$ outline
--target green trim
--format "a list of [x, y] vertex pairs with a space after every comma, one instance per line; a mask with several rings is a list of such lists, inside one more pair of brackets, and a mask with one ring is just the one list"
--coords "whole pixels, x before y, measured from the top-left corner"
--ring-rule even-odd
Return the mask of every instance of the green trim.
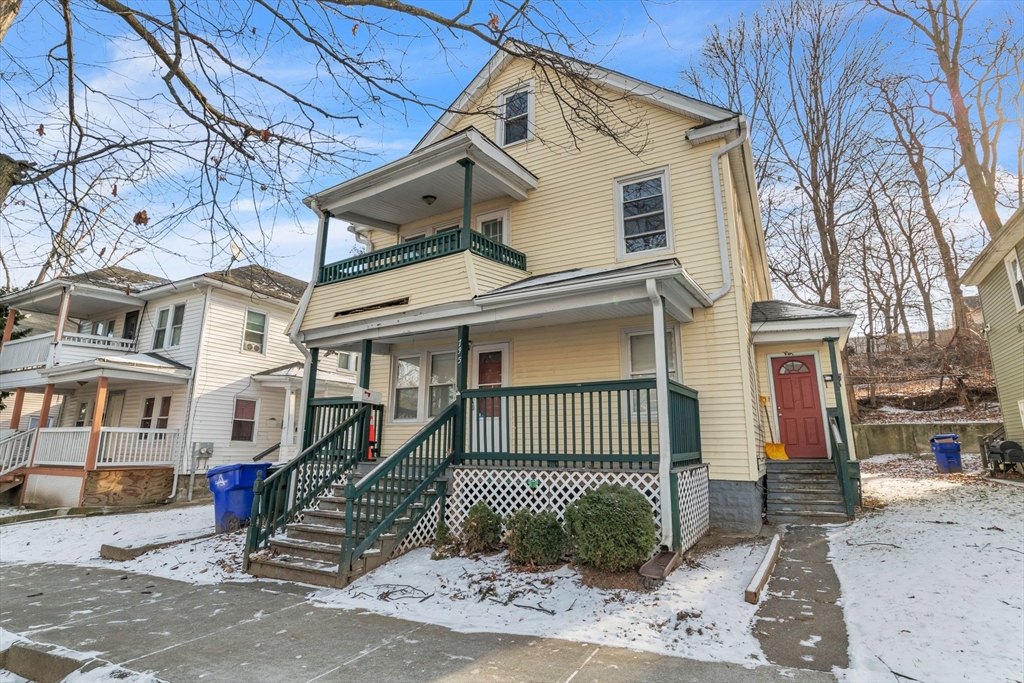
[[549, 394], [560, 394], [583, 393], [606, 391], [618, 391], [642, 389], [656, 389], [656, 381], [652, 379], [634, 379], [577, 383], [571, 384], [539, 385], [523, 387], [500, 387], [488, 389], [474, 389], [463, 392], [463, 396], [467, 398], [480, 397], [514, 396], [537, 396]]
[[325, 261], [328, 241], [329, 225], [331, 215], [329, 211], [324, 211], [323, 216], [321, 232], [320, 246], [319, 261], [318, 268], [323, 268]]
[[465, 158], [457, 162], [464, 168], [464, 184], [463, 207], [463, 214], [461, 230], [463, 244], [469, 244], [470, 240], [472, 207], [473, 168], [475, 164], [472, 160]]
[[360, 365], [359, 376], [359, 386], [364, 389], [369, 389], [371, 364], [372, 358], [372, 340], [368, 339], [364, 339], [361, 343], [361, 348], [359, 361]]

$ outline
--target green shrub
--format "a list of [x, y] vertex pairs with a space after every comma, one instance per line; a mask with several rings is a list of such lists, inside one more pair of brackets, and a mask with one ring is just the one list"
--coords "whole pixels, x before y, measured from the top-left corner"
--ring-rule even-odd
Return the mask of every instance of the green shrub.
[[509, 516], [506, 520], [507, 533], [505, 539], [509, 549], [509, 559], [516, 564], [544, 566], [558, 563], [566, 546], [566, 535], [555, 513], [551, 512], [543, 512], [536, 514], [527, 509], [521, 509]]
[[651, 556], [657, 540], [652, 508], [643, 495], [634, 489], [605, 483], [598, 488], [587, 492], [577, 501], [567, 507], [565, 515], [565, 527], [579, 563], [608, 571], [621, 571], [638, 567]]
[[461, 527], [462, 536], [467, 552], [474, 553], [495, 550], [499, 547], [501, 540], [501, 517], [497, 514], [484, 502], [480, 501], [471, 507]]
[[440, 519], [437, 525], [433, 545], [436, 548], [441, 548], [452, 544], [454, 539], [453, 539], [449, 528], [444, 519]]

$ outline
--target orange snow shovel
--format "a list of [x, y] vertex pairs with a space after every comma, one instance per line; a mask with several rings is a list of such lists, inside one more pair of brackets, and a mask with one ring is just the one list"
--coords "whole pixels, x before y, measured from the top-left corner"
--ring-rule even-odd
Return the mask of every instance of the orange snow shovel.
[[767, 396], [761, 395], [760, 400], [765, 412], [767, 421], [772, 438], [772, 442], [765, 442], [765, 453], [768, 458], [774, 460], [789, 460], [788, 456], [786, 452], [784, 444], [774, 442], [774, 435], [771, 421], [767, 406], [768, 400]]

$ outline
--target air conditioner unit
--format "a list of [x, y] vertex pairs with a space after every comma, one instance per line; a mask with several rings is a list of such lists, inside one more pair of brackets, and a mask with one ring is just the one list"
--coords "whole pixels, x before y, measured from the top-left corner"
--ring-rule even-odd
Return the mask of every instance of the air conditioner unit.
[[258, 343], [250, 342], [244, 342], [243, 349], [247, 351], [252, 351], [258, 353], [262, 353], [262, 345]]

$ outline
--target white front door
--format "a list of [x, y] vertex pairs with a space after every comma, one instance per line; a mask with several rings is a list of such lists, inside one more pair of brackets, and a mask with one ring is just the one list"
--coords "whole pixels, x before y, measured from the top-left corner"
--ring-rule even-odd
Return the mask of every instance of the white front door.
[[[470, 448], [472, 452], [506, 452], [508, 447], [506, 424], [508, 401], [503, 398], [476, 398], [470, 408]], [[470, 389], [487, 389], [508, 386], [509, 368], [509, 343], [473, 345], [471, 354]]]

